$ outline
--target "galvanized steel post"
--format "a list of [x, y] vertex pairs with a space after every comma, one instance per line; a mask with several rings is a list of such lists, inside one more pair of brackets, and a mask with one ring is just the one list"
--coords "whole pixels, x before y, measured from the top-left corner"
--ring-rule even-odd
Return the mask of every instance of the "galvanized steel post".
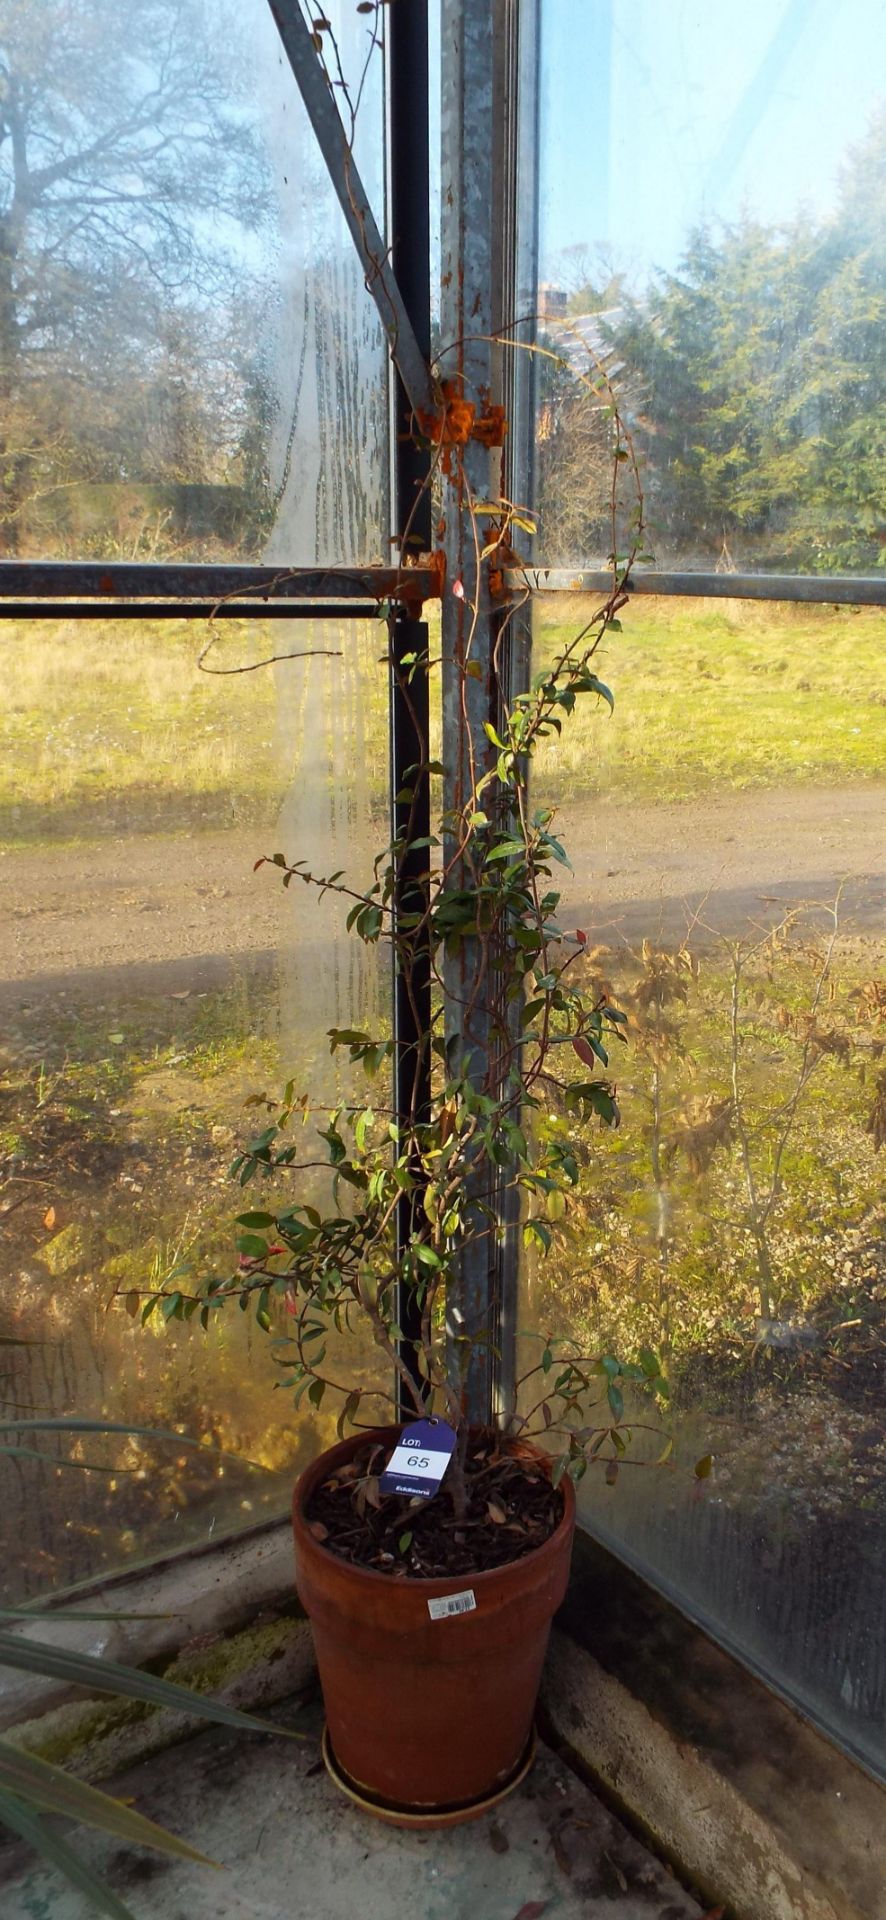
[[[503, 202], [504, 182], [505, 28], [508, 0], [442, 0], [441, 34], [442, 98], [442, 242], [440, 379], [450, 399], [468, 402], [479, 412], [503, 401], [502, 352], [494, 337], [506, 320]], [[441, 483], [447, 574], [442, 613], [444, 802], [447, 818], [444, 852], [450, 888], [471, 890], [477, 878], [461, 849], [459, 823], [469, 812], [478, 781], [495, 767], [496, 751], [484, 728], [497, 725], [505, 690], [498, 679], [496, 645], [503, 618], [491, 602], [476, 503], [497, 500], [505, 491], [502, 451], [470, 438], [444, 459]], [[472, 1421], [488, 1422], [494, 1405], [500, 1287], [496, 1209], [498, 1200], [487, 1161], [479, 1163], [465, 1195], [466, 1235], [446, 1307], [450, 1368]], [[444, 961], [445, 1027], [448, 1072], [466, 1076], [478, 1094], [496, 1091], [496, 1061], [502, 1050], [488, 944], [469, 936]]]

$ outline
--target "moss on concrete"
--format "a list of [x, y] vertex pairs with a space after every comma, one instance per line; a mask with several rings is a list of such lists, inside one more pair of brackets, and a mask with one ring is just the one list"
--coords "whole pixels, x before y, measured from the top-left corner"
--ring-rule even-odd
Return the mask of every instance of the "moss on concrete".
[[[200, 1723], [199, 1713], [186, 1714], [134, 1700], [108, 1696], [104, 1698], [72, 1701], [6, 1731], [3, 1738], [55, 1765], [66, 1767], [91, 1779], [178, 1740]], [[305, 1619], [291, 1616], [262, 1621], [225, 1638], [185, 1648], [174, 1658], [151, 1669], [170, 1681], [211, 1697], [237, 1695], [236, 1704], [245, 1709], [280, 1697], [305, 1680], [310, 1659], [309, 1630]], [[274, 1669], [279, 1669], [279, 1687], [274, 1684]], [[293, 1678], [293, 1664], [304, 1670]]]

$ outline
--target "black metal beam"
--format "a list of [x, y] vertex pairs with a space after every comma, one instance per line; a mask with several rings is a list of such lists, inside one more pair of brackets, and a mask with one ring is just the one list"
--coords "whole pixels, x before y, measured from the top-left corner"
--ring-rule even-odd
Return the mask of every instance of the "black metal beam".
[[[671, 597], [741, 599], [789, 602], [886, 606], [886, 572], [880, 576], [813, 575], [765, 573], [717, 573], [660, 571], [635, 568], [624, 585], [630, 594]], [[510, 589], [541, 595], [548, 593], [610, 593], [613, 583], [612, 570], [534, 566], [506, 571], [505, 579]]]
[[[427, 0], [402, 1], [388, 11], [390, 181], [392, 264], [421, 354], [431, 358]], [[400, 614], [391, 621], [391, 695], [390, 740], [393, 834], [406, 842], [400, 859], [394, 913], [425, 911], [428, 897], [429, 850], [408, 845], [430, 834], [429, 774], [423, 768], [429, 757], [429, 683], [426, 668], [411, 669], [409, 655], [426, 661], [429, 642], [427, 625]], [[428, 947], [414, 953], [408, 976], [394, 964], [394, 1103], [399, 1114], [423, 1122], [431, 1117], [431, 967]], [[429, 448], [418, 445], [412, 430], [412, 400], [398, 366], [394, 380], [393, 465], [394, 533], [405, 542], [401, 552], [429, 550], [433, 545]], [[415, 1382], [420, 1383], [417, 1355], [421, 1338], [421, 1312], [413, 1289], [401, 1284], [398, 1302], [399, 1352]], [[397, 1223], [399, 1249], [403, 1251], [421, 1214], [421, 1168], [416, 1154], [416, 1190], [401, 1199]], [[408, 1418], [414, 1411], [402, 1381], [397, 1384], [401, 1418]]]
[[13, 561], [0, 561], [0, 597], [125, 599], [129, 598], [222, 600], [235, 595], [250, 595], [257, 601], [270, 599], [342, 601], [352, 599], [416, 603], [439, 594], [439, 578], [433, 568], [409, 567], [407, 579], [404, 569], [388, 567], [344, 568], [289, 568], [279, 565], [121, 562]]

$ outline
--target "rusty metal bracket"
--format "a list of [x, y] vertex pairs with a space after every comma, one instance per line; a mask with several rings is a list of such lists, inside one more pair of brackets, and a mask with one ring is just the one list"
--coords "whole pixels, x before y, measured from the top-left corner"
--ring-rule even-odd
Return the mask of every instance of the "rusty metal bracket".
[[[442, 382], [442, 405], [432, 410], [419, 410], [417, 417], [418, 430], [431, 444], [441, 446], [444, 450], [457, 446], [466, 446], [471, 440], [489, 449], [503, 447], [508, 429], [504, 406], [485, 401], [480, 407], [465, 398], [456, 380], [447, 379]], [[449, 472], [449, 467], [444, 465], [444, 471]]]

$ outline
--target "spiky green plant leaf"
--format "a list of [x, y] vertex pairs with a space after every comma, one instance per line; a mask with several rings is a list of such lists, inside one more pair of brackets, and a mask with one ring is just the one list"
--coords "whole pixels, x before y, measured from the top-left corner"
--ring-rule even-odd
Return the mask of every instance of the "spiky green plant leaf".
[[121, 1801], [34, 1755], [0, 1740], [0, 1794], [14, 1796], [18, 1802], [86, 1824], [127, 1843], [150, 1847], [172, 1857], [188, 1859], [210, 1867], [218, 1864]]
[[251, 1731], [275, 1732], [289, 1738], [305, 1738], [299, 1733], [278, 1727], [154, 1675], [104, 1658], [66, 1649], [9, 1631], [0, 1630], [0, 1665], [140, 1701], [193, 1714], [225, 1726]]

